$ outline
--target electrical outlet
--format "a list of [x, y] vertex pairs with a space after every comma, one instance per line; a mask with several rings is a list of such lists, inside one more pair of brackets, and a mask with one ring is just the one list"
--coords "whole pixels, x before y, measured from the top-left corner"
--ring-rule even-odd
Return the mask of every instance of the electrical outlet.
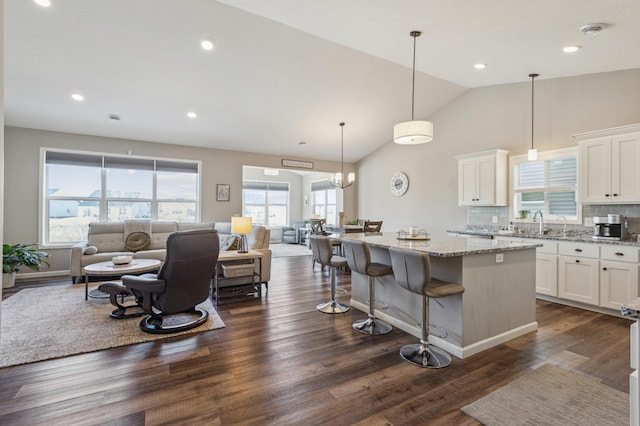
[[497, 224], [498, 222], [498, 217], [496, 216], [492, 216], [492, 222], [493, 224]]
[[584, 218], [584, 226], [594, 226], [594, 224], [593, 217], [586, 217], [588, 218]]
[[500, 254], [496, 254], [496, 263], [502, 263], [504, 260], [504, 254], [502, 253], [498, 253]]

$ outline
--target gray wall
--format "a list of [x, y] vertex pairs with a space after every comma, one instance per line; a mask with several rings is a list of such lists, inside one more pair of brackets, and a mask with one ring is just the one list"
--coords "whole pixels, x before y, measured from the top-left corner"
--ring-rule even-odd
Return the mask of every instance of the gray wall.
[[[45, 131], [12, 127], [5, 127], [5, 141], [4, 152], [6, 161], [5, 174], [6, 186], [4, 194], [4, 220], [5, 234], [3, 240], [9, 243], [21, 242], [26, 243], [39, 242], [38, 220], [40, 167], [39, 160], [39, 151], [41, 147], [70, 149], [99, 152], [125, 154], [129, 151], [136, 155], [195, 160], [202, 160], [202, 196], [201, 221], [229, 221], [232, 215], [241, 213], [242, 201], [242, 183], [243, 165], [281, 168], [281, 157], [276, 156], [139, 141]], [[216, 201], [215, 186], [219, 183], [231, 184], [231, 194], [229, 202]], [[340, 167], [339, 162], [313, 160], [315, 170], [332, 172]], [[346, 206], [355, 211], [356, 198], [347, 194]], [[353, 164], [345, 164], [346, 170], [352, 171], [356, 169]], [[62, 257], [66, 263], [67, 254], [57, 254], [57, 258]]]
[[[428, 118], [434, 123], [434, 139], [431, 143], [415, 146], [400, 146], [390, 142], [358, 163], [359, 195], [357, 212], [362, 217], [384, 220], [383, 231], [394, 231], [416, 225], [425, 228], [433, 234], [443, 234], [448, 229], [465, 229], [468, 215], [467, 207], [457, 207], [457, 164], [454, 156], [497, 148], [509, 150], [511, 155], [525, 154], [530, 145], [531, 131], [531, 82], [470, 89]], [[576, 77], [545, 80], [543, 75], [535, 83], [535, 147], [541, 151], [577, 145], [571, 135], [578, 133], [640, 122], [640, 69], [588, 75]], [[389, 190], [389, 180], [395, 171], [403, 171], [409, 176], [409, 189], [403, 197], [394, 197]]]

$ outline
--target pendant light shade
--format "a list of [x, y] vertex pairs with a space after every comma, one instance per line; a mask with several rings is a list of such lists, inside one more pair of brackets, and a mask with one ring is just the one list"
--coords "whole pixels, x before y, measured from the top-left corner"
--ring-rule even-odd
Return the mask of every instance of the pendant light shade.
[[346, 188], [352, 185], [355, 181], [355, 173], [352, 172], [347, 175], [347, 179], [345, 183], [344, 176], [344, 153], [344, 128], [345, 122], [339, 123], [341, 130], [341, 172], [338, 172], [334, 175], [330, 176], [329, 181], [330, 185], [342, 189]]
[[433, 124], [428, 121], [418, 121], [414, 120], [415, 88], [415, 64], [416, 38], [421, 35], [421, 31], [413, 31], [409, 34], [414, 39], [413, 62], [412, 95], [412, 107], [411, 121], [403, 122], [399, 123], [394, 126], [394, 142], [398, 144], [410, 145], [430, 142], [433, 138]]
[[534, 146], [534, 79], [540, 75], [534, 73], [528, 75], [531, 79], [531, 147], [528, 151], [528, 161], [537, 161], [537, 150]]

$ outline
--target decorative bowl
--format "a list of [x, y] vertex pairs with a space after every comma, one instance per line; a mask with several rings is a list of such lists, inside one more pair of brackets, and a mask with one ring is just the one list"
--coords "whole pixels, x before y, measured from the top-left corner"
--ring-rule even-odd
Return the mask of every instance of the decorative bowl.
[[129, 264], [132, 260], [132, 256], [126, 255], [119, 255], [121, 256], [116, 256], [112, 258], [112, 261], [114, 265], [124, 265]]

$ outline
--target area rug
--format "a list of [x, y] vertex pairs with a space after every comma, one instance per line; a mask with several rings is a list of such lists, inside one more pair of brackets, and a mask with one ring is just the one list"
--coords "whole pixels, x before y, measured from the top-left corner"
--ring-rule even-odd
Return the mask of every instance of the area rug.
[[0, 367], [27, 363], [138, 343], [221, 328], [225, 326], [209, 299], [198, 306], [207, 310], [210, 315], [206, 323], [196, 328], [182, 332], [167, 335], [143, 333], [139, 327], [140, 317], [120, 320], [111, 319], [108, 315], [114, 308], [107, 299], [84, 299], [84, 285], [56, 286], [24, 289], [2, 301], [0, 341]]
[[277, 243], [278, 244], [270, 244], [270, 248], [272, 252], [272, 256], [273, 258], [311, 255], [312, 253], [310, 249], [306, 246], [297, 244]]
[[463, 412], [485, 425], [564, 425], [623, 425], [629, 423], [629, 395], [605, 385], [594, 379], [545, 364], [539, 368], [530, 372], [486, 396], [462, 408]]

